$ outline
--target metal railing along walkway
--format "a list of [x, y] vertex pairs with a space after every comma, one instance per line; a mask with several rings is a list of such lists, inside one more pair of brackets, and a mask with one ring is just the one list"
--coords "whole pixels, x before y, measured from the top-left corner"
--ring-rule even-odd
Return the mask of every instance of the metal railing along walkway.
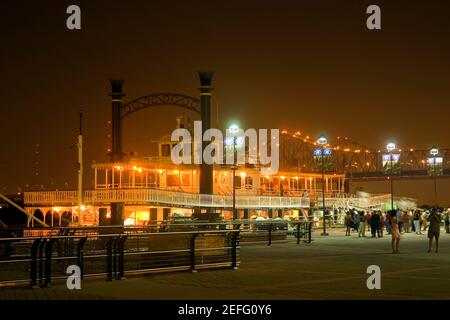
[[195, 270], [222, 267], [237, 268], [239, 264], [239, 230], [208, 230], [149, 233], [145, 232], [137, 233], [120, 233], [110, 234], [104, 229], [105, 234], [101, 233], [80, 235], [7, 238], [0, 239], [0, 285], [11, 285], [29, 283], [32, 287], [49, 285], [54, 279], [65, 279], [69, 276], [66, 272], [68, 267], [75, 265], [79, 267], [81, 272], [81, 278], [92, 276], [101, 276], [110, 281], [114, 279], [120, 280], [127, 275], [167, 271]]
[[20, 234], [29, 236], [0, 238], [0, 285], [8, 285], [28, 283], [32, 286], [47, 286], [53, 279], [67, 279], [66, 271], [69, 266], [76, 265], [80, 268], [82, 277], [101, 276], [109, 280], [120, 279], [127, 275], [158, 272], [204, 269], [222, 267], [236, 268], [240, 265], [239, 254], [241, 244], [256, 244], [271, 245], [275, 243], [286, 243], [291, 235], [297, 244], [311, 242], [312, 223], [305, 221], [287, 221], [274, 219], [265, 221], [253, 221], [247, 220], [213, 223], [176, 223], [164, 222], [143, 226], [111, 226], [52, 228], [18, 228], [7, 230], [6, 234]]

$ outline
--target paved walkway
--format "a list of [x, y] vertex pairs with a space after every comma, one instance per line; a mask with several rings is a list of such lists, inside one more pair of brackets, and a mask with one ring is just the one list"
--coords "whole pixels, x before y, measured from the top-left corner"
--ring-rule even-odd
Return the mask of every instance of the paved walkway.
[[[135, 277], [120, 281], [107, 282], [101, 279], [87, 279], [83, 281], [81, 290], [73, 291], [67, 290], [64, 283], [54, 284], [51, 288], [43, 289], [13, 288], [0, 288], [0, 299], [353, 299], [450, 299], [450, 234], [441, 233], [440, 253], [427, 253], [427, 235], [403, 234], [400, 246], [401, 254], [392, 254], [390, 248], [390, 235], [383, 238], [360, 238], [354, 233], [349, 237], [345, 237], [342, 229], [330, 231], [330, 237], [321, 237], [319, 229], [314, 232], [314, 243], [297, 245], [293, 243], [275, 244], [270, 247], [263, 245], [244, 246], [241, 250], [241, 265], [239, 270], [222, 270], [202, 271], [195, 273], [186, 272], [159, 274]], [[366, 270], [368, 266], [374, 264], [380, 266], [382, 274], [381, 290], [368, 290], [366, 286], [367, 275]]]

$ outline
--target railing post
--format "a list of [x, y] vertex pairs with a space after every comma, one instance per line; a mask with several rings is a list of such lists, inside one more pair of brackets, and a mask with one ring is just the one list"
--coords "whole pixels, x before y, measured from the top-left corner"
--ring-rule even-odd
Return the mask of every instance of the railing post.
[[300, 242], [300, 231], [301, 223], [302, 222], [298, 221], [297, 226], [297, 244], [301, 243]]
[[268, 246], [271, 246], [272, 240], [272, 223], [269, 224], [268, 237]]
[[116, 280], [118, 279], [118, 248], [120, 240], [120, 236], [116, 238], [115, 237], [112, 248], [112, 259], [113, 257], [112, 266], [113, 267], [112, 271], [115, 276]]
[[232, 230], [231, 243], [232, 248], [231, 251], [231, 255], [232, 263], [231, 267], [235, 270], [237, 270], [238, 269], [237, 264], [237, 249], [238, 237], [240, 233], [240, 231], [235, 232], [233, 231]]
[[39, 261], [39, 282], [42, 286], [43, 280], [43, 253], [45, 244], [47, 240], [41, 238], [41, 241], [39, 245], [38, 257]]
[[197, 272], [197, 270], [195, 268], [195, 240], [198, 234], [199, 233], [196, 233], [192, 235], [190, 241], [190, 258], [191, 268], [191, 272]]
[[30, 284], [32, 288], [37, 288], [37, 253], [39, 245], [40, 245], [41, 239], [35, 239], [31, 247], [31, 255], [30, 253], [31, 258], [30, 273]]
[[51, 281], [52, 258], [53, 244], [59, 240], [57, 239], [49, 239], [46, 244], [45, 249], [45, 278], [44, 287], [48, 287]]
[[107, 281], [112, 281], [112, 265], [113, 261], [112, 256], [112, 247], [114, 240], [113, 238], [109, 238], [106, 244], [107, 258]]
[[308, 224], [308, 243], [311, 243], [311, 238], [312, 224], [310, 221]]
[[84, 271], [84, 254], [83, 247], [85, 243], [87, 240], [87, 236], [85, 237], [80, 239], [77, 246], [77, 259], [78, 265], [80, 269], [81, 273], [80, 275], [80, 279], [83, 279]]
[[122, 236], [118, 239], [117, 240], [117, 244], [116, 248], [118, 251], [118, 253], [116, 253], [118, 256], [118, 271], [116, 274], [116, 280], [120, 280], [124, 279], [124, 244], [127, 238], [127, 236]]

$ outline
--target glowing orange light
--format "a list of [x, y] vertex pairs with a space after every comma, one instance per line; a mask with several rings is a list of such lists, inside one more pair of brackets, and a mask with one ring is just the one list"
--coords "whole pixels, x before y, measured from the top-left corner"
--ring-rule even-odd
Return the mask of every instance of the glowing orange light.
[[133, 170], [137, 171], [138, 172], [140, 173], [144, 170], [142, 168], [137, 166], [133, 166]]

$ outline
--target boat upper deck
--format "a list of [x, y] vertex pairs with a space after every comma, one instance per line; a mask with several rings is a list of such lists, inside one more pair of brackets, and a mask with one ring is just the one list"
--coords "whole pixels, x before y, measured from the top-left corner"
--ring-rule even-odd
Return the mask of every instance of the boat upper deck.
[[[192, 207], [232, 208], [233, 203], [232, 196], [228, 195], [210, 195], [155, 189], [107, 189], [103, 190], [85, 190], [83, 193], [83, 203], [87, 205], [103, 205], [118, 202], [123, 202], [129, 204], [147, 204], [194, 208]], [[267, 196], [241, 195], [236, 196], [236, 208], [252, 208], [256, 209], [273, 208], [291, 208], [295, 209], [306, 208], [310, 207], [310, 199], [305, 197]], [[29, 192], [24, 192], [24, 206], [68, 206], [77, 204], [78, 195], [78, 191], [33, 191]]]

